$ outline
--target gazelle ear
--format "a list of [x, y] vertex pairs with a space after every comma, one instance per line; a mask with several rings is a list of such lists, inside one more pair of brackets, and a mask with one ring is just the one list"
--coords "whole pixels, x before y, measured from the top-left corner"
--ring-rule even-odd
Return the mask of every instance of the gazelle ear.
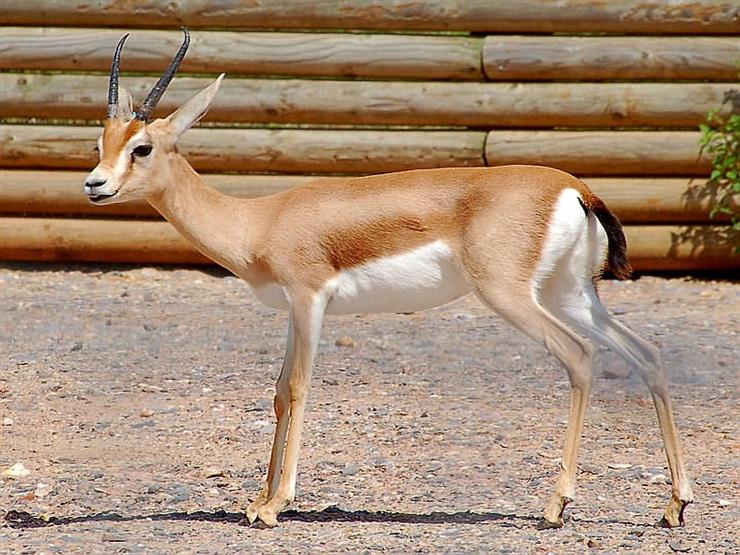
[[224, 72], [213, 83], [192, 98], [167, 118], [168, 123], [176, 138], [200, 120], [207, 112], [220, 86], [221, 82], [225, 76]]
[[130, 92], [121, 85], [119, 88], [118, 104], [116, 117], [117, 117], [125, 121], [129, 121], [134, 118], [133, 109], [133, 100]]

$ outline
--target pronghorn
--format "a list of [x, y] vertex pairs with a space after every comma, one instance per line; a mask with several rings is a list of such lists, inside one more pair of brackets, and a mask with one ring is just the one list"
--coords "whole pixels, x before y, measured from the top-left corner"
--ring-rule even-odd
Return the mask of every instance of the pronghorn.
[[683, 525], [683, 511], [692, 498], [658, 350], [617, 321], [605, 310], [596, 292], [596, 281], [605, 267], [621, 279], [630, 273], [622, 227], [604, 203], [573, 175], [552, 168], [533, 166], [427, 169], [312, 183], [260, 198], [235, 200], [207, 186], [175, 147], [180, 136], [206, 114], [225, 74], [166, 118], [150, 121], [151, 113], [180, 65], [189, 44], [188, 32], [172, 62], [137, 111], [133, 112], [131, 95], [118, 87], [120, 56], [127, 34], [119, 41], [113, 58], [108, 95], [108, 117], [98, 144], [100, 161], [85, 180], [84, 190], [90, 201], [99, 206], [143, 197], [201, 252], [246, 281], [262, 303], [289, 312], [287, 349], [273, 400], [277, 421], [265, 486], [246, 510], [248, 521], [275, 527], [278, 514], [294, 499], [299, 446], [313, 363], [324, 315], [364, 312], [409, 312], [438, 306], [471, 292], [515, 327], [548, 349], [565, 366], [571, 385], [571, 401], [560, 473], [541, 522], [544, 527], [562, 527], [564, 507], [574, 498], [577, 457], [592, 378], [593, 347], [582, 335], [610, 348], [636, 368], [650, 390], [657, 413], [672, 480], [672, 494], [661, 523], [666, 526]]

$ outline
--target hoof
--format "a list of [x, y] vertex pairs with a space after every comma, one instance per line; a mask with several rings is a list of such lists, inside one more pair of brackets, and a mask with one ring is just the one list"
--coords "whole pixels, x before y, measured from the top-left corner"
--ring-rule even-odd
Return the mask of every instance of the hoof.
[[674, 497], [669, 503], [664, 515], [656, 526], [664, 528], [672, 528], [685, 526], [685, 522], [684, 513], [686, 508], [691, 501], [676, 500]]
[[259, 509], [267, 503], [267, 493], [263, 490], [247, 507], [245, 516], [249, 524], [251, 525], [255, 522], [258, 517], [258, 513]]
[[247, 521], [251, 526], [255, 522], [258, 517], [258, 510], [264, 503], [264, 502], [257, 504], [257, 500], [249, 505], [246, 511], [245, 516]]
[[541, 530], [562, 528], [564, 524], [563, 515], [565, 509], [568, 504], [572, 502], [572, 497], [562, 496], [556, 494], [551, 499], [545, 511], [543, 516], [538, 522], [537, 529]]
[[254, 521], [252, 525], [253, 527], [263, 529], [268, 528], [272, 528], [276, 527], [278, 523], [277, 519], [277, 515], [275, 511], [270, 509], [269, 505], [264, 505], [258, 509], [257, 514], [257, 520]]
[[544, 518], [540, 518], [536, 526], [537, 529], [539, 530], [558, 529], [563, 527], [563, 521], [561, 517], [558, 521], [554, 522], [550, 521], [543, 517]]

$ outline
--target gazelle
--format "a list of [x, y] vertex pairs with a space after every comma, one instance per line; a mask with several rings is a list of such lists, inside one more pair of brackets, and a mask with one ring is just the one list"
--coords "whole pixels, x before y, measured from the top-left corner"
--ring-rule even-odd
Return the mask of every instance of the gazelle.
[[176, 149], [177, 139], [207, 112], [224, 75], [165, 119], [148, 120], [186, 53], [190, 37], [185, 30], [185, 38], [173, 61], [135, 113], [130, 94], [118, 87], [120, 55], [127, 35], [119, 41], [113, 58], [108, 97], [108, 118], [98, 142], [100, 161], [87, 178], [83, 189], [92, 203], [103, 205], [144, 197], [201, 252], [246, 281], [264, 304], [289, 311], [287, 348], [274, 399], [277, 424], [264, 488], [246, 510], [247, 519], [275, 527], [278, 514], [294, 499], [300, 438], [314, 359], [324, 315], [363, 312], [409, 312], [437, 306], [471, 292], [511, 324], [547, 348], [565, 366], [571, 385], [571, 402], [560, 474], [542, 520], [544, 527], [562, 527], [563, 510], [574, 496], [577, 457], [592, 377], [593, 347], [580, 334], [612, 349], [638, 370], [654, 400], [672, 479], [672, 494], [661, 523], [667, 526], [683, 525], [683, 510], [692, 500], [691, 485], [684, 466], [665, 378], [657, 349], [611, 317], [599, 300], [595, 284], [605, 265], [620, 279], [630, 273], [623, 232], [617, 219], [581, 180], [556, 169], [533, 166], [432, 169], [400, 172], [328, 182], [321, 180], [261, 198], [235, 200], [209, 188]]

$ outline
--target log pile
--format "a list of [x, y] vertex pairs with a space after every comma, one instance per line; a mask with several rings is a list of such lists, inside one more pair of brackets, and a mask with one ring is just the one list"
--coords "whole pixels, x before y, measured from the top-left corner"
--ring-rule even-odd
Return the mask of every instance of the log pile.
[[625, 224], [633, 263], [639, 270], [736, 270], [740, 265], [734, 237], [723, 219], [708, 217], [717, 195], [706, 184], [711, 160], [699, 154], [697, 127], [711, 109], [720, 108], [726, 91], [737, 87], [740, 11], [736, 3], [712, 0], [679, 0], [663, 7], [644, 0], [618, 2], [448, 1], [404, 2], [397, 0], [323, 0], [259, 3], [179, 3], [176, 9], [165, 3], [43, 0], [0, 8], [0, 217], [0, 259], [156, 263], [205, 263], [145, 202], [97, 208], [86, 203], [81, 184], [98, 157], [93, 149], [105, 111], [105, 93], [112, 49], [126, 27], [136, 29], [128, 43], [123, 68], [125, 86], [140, 100], [181, 42], [180, 23], [194, 30], [190, 53], [154, 116], [166, 115], [224, 71], [229, 75], [203, 125], [184, 136], [181, 150], [210, 184], [237, 197], [253, 197], [304, 183], [316, 175], [358, 175], [424, 167], [497, 165], [514, 163], [550, 165], [577, 174], [611, 206]]

